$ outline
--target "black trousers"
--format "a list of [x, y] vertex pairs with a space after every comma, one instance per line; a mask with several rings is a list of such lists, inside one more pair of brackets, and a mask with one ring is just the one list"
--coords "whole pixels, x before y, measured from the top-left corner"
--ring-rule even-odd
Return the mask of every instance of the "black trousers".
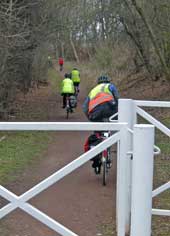
[[63, 107], [66, 107], [66, 97], [69, 96], [69, 97], [74, 94], [64, 93], [66, 94], [62, 94], [63, 98]]

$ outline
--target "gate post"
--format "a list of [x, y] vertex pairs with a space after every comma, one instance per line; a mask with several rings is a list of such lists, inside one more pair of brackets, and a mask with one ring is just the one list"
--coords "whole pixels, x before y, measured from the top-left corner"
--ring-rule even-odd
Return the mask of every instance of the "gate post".
[[151, 230], [152, 208], [152, 196], [153, 174], [153, 169], [154, 147], [154, 125], [134, 125], [134, 139], [133, 143], [134, 151], [133, 159], [132, 178], [132, 194], [131, 227], [131, 236], [151, 236]]
[[[128, 128], [133, 129], [133, 127], [136, 122], [136, 112], [134, 103], [132, 99], [119, 99], [118, 112], [118, 118], [119, 122], [124, 122], [128, 124]], [[128, 154], [130, 155], [127, 155], [126, 170], [126, 191], [125, 208], [126, 226], [126, 232], [127, 234], [130, 230], [130, 226], [131, 208], [131, 178], [132, 158], [132, 154]], [[133, 136], [132, 135], [129, 131], [128, 133], [127, 140], [127, 147], [128, 151], [132, 151]], [[117, 202], [119, 201], [117, 198]], [[119, 178], [118, 181], [119, 183]]]
[[117, 164], [117, 185], [116, 190], [117, 188], [116, 195], [117, 200], [116, 203], [117, 210], [116, 208], [117, 220], [117, 235], [120, 236], [125, 236], [126, 230], [126, 216], [125, 212], [126, 208], [126, 185], [127, 187], [126, 181], [127, 177], [126, 179], [127, 173], [126, 175], [127, 169], [127, 142], [128, 138], [127, 134], [128, 134], [127, 124], [122, 127], [122, 128], [120, 132], [120, 138], [118, 147]]

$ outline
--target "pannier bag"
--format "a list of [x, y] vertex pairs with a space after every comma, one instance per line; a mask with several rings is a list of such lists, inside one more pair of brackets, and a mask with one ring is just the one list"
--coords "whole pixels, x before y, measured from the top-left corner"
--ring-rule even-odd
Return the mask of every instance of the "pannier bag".
[[[89, 136], [86, 141], [84, 145], [84, 151], [86, 152], [91, 149], [91, 148], [95, 146], [101, 142], [102, 142], [102, 139], [100, 137], [99, 138], [97, 134], [93, 134]], [[100, 154], [98, 154], [98, 155], [92, 158], [91, 160], [98, 159], [100, 158]]]
[[87, 139], [85, 142], [84, 147], [84, 152], [86, 152], [91, 149], [91, 147], [95, 146], [101, 142], [102, 141], [101, 138], [100, 138], [95, 134], [91, 134]]
[[71, 95], [70, 98], [70, 104], [72, 108], [75, 108], [77, 105], [77, 100], [75, 96], [73, 95]]

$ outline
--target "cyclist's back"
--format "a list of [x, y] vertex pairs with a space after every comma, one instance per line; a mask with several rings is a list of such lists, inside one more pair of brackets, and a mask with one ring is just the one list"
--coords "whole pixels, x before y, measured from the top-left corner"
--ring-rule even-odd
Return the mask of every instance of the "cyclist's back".
[[80, 74], [77, 68], [73, 68], [73, 70], [71, 72], [71, 78], [74, 84], [76, 83], [80, 83]]
[[103, 119], [107, 119], [111, 116], [117, 112], [118, 106], [118, 95], [119, 97], [116, 87], [112, 84], [110, 82], [110, 78], [106, 76], [100, 76], [98, 79], [98, 85], [91, 90], [83, 105], [83, 109], [86, 115], [90, 121], [103, 122]]

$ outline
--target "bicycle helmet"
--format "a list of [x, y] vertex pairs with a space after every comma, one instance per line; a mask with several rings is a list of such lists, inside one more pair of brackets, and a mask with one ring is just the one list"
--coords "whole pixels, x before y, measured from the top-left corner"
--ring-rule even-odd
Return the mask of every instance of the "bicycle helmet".
[[65, 73], [64, 77], [67, 78], [71, 78], [70, 74], [69, 73]]
[[100, 76], [97, 80], [98, 85], [99, 84], [104, 83], [110, 83], [111, 79], [108, 77], [104, 75]]

